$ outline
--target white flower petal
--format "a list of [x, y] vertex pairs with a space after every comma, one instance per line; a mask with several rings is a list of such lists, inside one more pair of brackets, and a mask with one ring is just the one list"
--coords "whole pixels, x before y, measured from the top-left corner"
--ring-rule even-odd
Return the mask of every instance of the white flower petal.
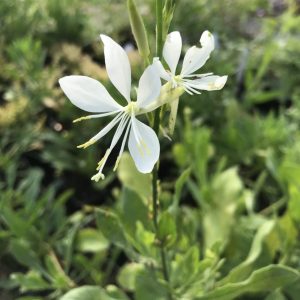
[[122, 108], [110, 95], [102, 84], [96, 80], [89, 77], [83, 76], [74, 75], [70, 76], [67, 76], [59, 79], [59, 83], [62, 89], [71, 102], [76, 106], [85, 111], [90, 112], [95, 112], [99, 113], [104, 112], [109, 112], [118, 110]]
[[182, 68], [181, 75], [184, 76], [192, 74], [194, 72], [199, 69], [205, 64], [214, 48], [214, 38], [213, 36], [210, 32], [206, 31], [201, 35], [200, 41], [202, 48], [198, 48], [195, 46], [189, 48], [185, 55]]
[[[139, 172], [144, 173], [150, 173], [152, 170], [159, 157], [160, 147], [159, 141], [153, 129], [136, 119], [132, 123], [130, 134], [129, 136], [128, 147], [131, 155]], [[138, 136], [138, 140], [136, 139], [136, 135], [134, 132], [133, 126], [135, 126], [135, 130], [137, 131]]]
[[186, 80], [184, 84], [195, 89], [202, 90], [212, 91], [215, 90], [219, 90], [223, 88], [227, 80], [228, 76], [221, 76], [214, 75], [210, 76], [207, 76], [199, 79], [191, 80]]
[[100, 36], [104, 45], [104, 50], [106, 69], [109, 77], [112, 83], [125, 98], [128, 102], [130, 101], [131, 79], [131, 70], [129, 60], [127, 55], [123, 48], [108, 36], [101, 34]]
[[202, 47], [207, 49], [209, 52], [213, 51], [215, 46], [214, 39], [213, 35], [208, 31], [207, 30], [203, 32], [201, 37], [200, 39], [200, 43]]
[[153, 61], [153, 65], [156, 69], [160, 77], [167, 81], [170, 81], [171, 80], [171, 76], [170, 75], [164, 68], [161, 62], [158, 57], [154, 57]]
[[137, 92], [137, 104], [142, 108], [148, 105], [159, 96], [161, 88], [161, 83], [160, 78], [155, 67], [151, 65], [146, 68], [139, 81], [139, 86]]
[[180, 33], [177, 31], [173, 32], [172, 32], [167, 35], [163, 50], [163, 56], [166, 62], [170, 68], [171, 73], [175, 75], [177, 65], [180, 57], [182, 46], [182, 41]]

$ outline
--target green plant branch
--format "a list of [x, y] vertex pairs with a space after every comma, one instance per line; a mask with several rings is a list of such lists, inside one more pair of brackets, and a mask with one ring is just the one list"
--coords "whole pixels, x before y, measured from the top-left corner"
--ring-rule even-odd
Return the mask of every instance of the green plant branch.
[[[162, 55], [163, 33], [163, 0], [156, 0], [156, 56], [161, 57]], [[158, 231], [158, 207], [159, 203], [158, 198], [158, 176], [159, 160], [152, 171], [152, 194], [153, 216], [153, 220], [156, 236]], [[163, 244], [161, 242], [160, 246], [160, 252], [163, 276], [166, 282], [169, 283], [169, 276], [165, 249]], [[157, 135], [159, 133], [160, 123], [160, 109], [156, 109], [154, 116], [154, 123], [153, 128]], [[168, 298], [171, 300], [173, 299], [172, 295], [169, 292]]]
[[[153, 219], [154, 227], [156, 235], [157, 235], [158, 229], [158, 207], [159, 203], [158, 198], [158, 176], [159, 160], [152, 171], [152, 199]], [[160, 246], [160, 255], [161, 259], [162, 269], [163, 276], [166, 282], [169, 283], [169, 275], [167, 263], [165, 247], [164, 247], [163, 243], [160, 243], [159, 248]], [[155, 110], [154, 123], [154, 130], [158, 135], [160, 123], [160, 109]], [[169, 299], [172, 300], [173, 298], [171, 294], [169, 294]]]

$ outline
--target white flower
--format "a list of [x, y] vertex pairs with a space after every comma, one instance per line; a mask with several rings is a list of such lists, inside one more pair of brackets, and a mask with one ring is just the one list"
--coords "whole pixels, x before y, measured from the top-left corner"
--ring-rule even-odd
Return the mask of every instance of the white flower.
[[193, 46], [187, 50], [183, 62], [182, 69], [179, 75], [176, 75], [176, 70], [180, 57], [182, 46], [182, 41], [180, 32], [176, 31], [168, 34], [163, 50], [163, 57], [170, 70], [165, 70], [158, 58], [155, 58], [154, 63], [161, 77], [172, 84], [172, 88], [182, 87], [187, 92], [191, 94], [195, 93], [200, 94], [199, 90], [205, 90], [209, 91], [222, 89], [227, 80], [227, 76], [220, 76], [212, 75], [212, 73], [202, 74], [194, 74], [194, 72], [201, 68], [205, 64], [214, 48], [214, 39], [212, 34], [207, 31], [203, 32], [200, 41], [202, 48], [200, 48]]
[[161, 85], [160, 79], [156, 69], [153, 65], [147, 67], [140, 79], [137, 91], [137, 101], [131, 101], [130, 95], [131, 87], [131, 71], [128, 56], [121, 46], [116, 43], [109, 37], [104, 35], [100, 35], [104, 45], [105, 62], [108, 75], [112, 83], [124, 97], [127, 101], [127, 105], [123, 107], [115, 101], [101, 83], [89, 77], [76, 75], [63, 77], [59, 81], [61, 87], [66, 95], [74, 105], [85, 111], [98, 114], [91, 115], [75, 120], [76, 121], [86, 119], [102, 117], [114, 115], [113, 120], [87, 142], [77, 147], [82, 148], [86, 148], [100, 139], [115, 127], [117, 127], [110, 145], [104, 156], [98, 164], [98, 173], [91, 178], [96, 181], [104, 177], [102, 170], [112, 150], [123, 135], [121, 146], [114, 170], [117, 166], [121, 155], [123, 153], [126, 142], [128, 139], [128, 148], [138, 170], [143, 173], [147, 173], [151, 172], [159, 157], [160, 147], [158, 139], [153, 129], [139, 121], [136, 116], [147, 110], [147, 106], [159, 96]]

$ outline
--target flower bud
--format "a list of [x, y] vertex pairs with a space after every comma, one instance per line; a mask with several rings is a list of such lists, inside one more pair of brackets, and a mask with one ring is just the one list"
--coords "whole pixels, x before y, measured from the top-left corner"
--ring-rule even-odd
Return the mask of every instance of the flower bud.
[[134, 2], [134, 0], [127, 0], [127, 3], [130, 21], [131, 26], [133, 34], [137, 44], [140, 55], [145, 59], [148, 59], [150, 52], [147, 35], [146, 29], [143, 21], [138, 11]]

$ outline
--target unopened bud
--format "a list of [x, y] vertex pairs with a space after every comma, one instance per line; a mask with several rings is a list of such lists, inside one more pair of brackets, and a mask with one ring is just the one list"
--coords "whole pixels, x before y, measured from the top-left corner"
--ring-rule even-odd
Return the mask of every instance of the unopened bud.
[[137, 44], [140, 55], [146, 60], [148, 59], [150, 52], [146, 29], [143, 21], [136, 7], [134, 0], [127, 0], [127, 4], [128, 8], [130, 22], [132, 31]]

